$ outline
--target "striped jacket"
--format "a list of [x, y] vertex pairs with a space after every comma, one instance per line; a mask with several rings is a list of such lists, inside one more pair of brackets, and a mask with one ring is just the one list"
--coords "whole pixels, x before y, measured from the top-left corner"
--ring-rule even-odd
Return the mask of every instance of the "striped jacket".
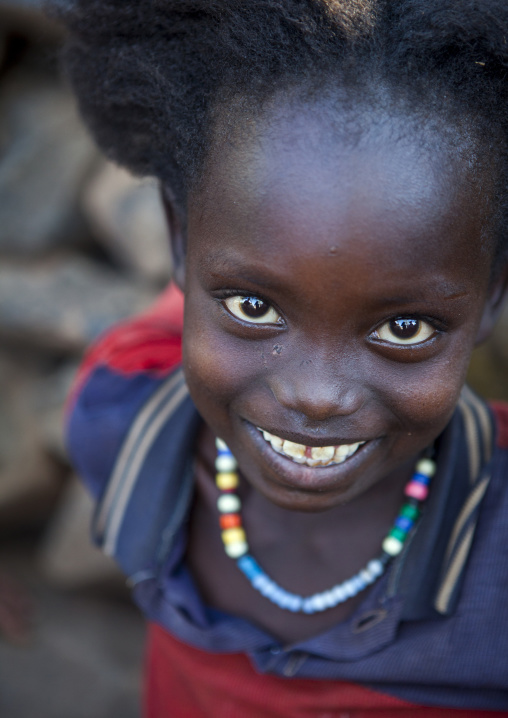
[[69, 416], [68, 443], [77, 468], [98, 500], [93, 530], [96, 542], [121, 565], [146, 616], [185, 644], [214, 654], [246, 654], [257, 673], [297, 679], [325, 679], [364, 686], [371, 691], [416, 705], [508, 712], [508, 406], [489, 407], [465, 387], [453, 418], [438, 443], [438, 469], [424, 514], [403, 551], [350, 619], [316, 637], [285, 647], [248, 621], [212, 610], [202, 603], [184, 563], [185, 526], [193, 490], [193, 443], [201, 420], [190, 398], [179, 363], [181, 350], [182, 296], [172, 287], [149, 313], [112, 331], [91, 351], [83, 367]]

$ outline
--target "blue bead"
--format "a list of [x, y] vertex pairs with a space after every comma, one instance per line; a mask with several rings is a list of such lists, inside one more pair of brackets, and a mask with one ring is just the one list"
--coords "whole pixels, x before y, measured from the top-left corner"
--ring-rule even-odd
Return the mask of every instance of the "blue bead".
[[291, 595], [291, 601], [287, 608], [292, 612], [297, 612], [301, 611], [303, 599], [300, 597], [296, 595]]
[[238, 559], [237, 565], [247, 577], [251, 581], [257, 576], [263, 574], [262, 570], [253, 557], [247, 554]]
[[407, 517], [403, 516], [399, 516], [395, 522], [395, 527], [396, 527], [404, 532], [408, 532], [412, 528], [414, 524], [413, 520]]
[[315, 609], [313, 605], [312, 598], [307, 598], [302, 601], [302, 604], [301, 609], [304, 613], [309, 614], [315, 613]]
[[412, 475], [412, 480], [422, 484], [426, 486], [429, 485], [430, 481], [430, 477], [420, 473], [416, 473]]
[[358, 592], [362, 591], [366, 588], [367, 584], [366, 580], [361, 576], [359, 574], [356, 578], [356, 585]]

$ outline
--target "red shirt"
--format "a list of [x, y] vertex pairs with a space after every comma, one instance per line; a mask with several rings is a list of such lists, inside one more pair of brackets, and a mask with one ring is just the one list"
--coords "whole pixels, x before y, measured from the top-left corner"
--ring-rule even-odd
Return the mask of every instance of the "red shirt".
[[388, 718], [392, 716], [399, 718], [489, 718], [508, 714], [481, 710], [460, 710], [423, 707], [348, 682], [291, 678], [285, 679], [274, 675], [258, 674], [244, 654], [210, 654], [180, 642], [158, 625], [151, 623], [149, 627], [146, 670], [144, 718]]

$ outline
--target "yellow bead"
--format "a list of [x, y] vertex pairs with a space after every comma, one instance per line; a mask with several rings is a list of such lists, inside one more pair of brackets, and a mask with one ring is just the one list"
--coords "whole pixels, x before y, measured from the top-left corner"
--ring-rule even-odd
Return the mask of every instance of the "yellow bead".
[[233, 528], [222, 531], [221, 533], [224, 544], [227, 545], [235, 543], [242, 543], [246, 542], [246, 536], [245, 531], [241, 528]]
[[228, 447], [227, 446], [223, 440], [217, 437], [216, 440], [216, 446], [218, 450], [223, 451], [229, 451]]
[[237, 472], [219, 472], [216, 476], [216, 483], [217, 487], [221, 490], [231, 490], [237, 488], [239, 483], [238, 476]]

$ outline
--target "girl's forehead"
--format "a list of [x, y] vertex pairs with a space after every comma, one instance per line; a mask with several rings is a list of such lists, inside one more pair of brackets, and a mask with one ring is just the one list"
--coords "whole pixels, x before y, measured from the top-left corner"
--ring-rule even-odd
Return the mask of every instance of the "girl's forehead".
[[341, 125], [340, 117], [312, 108], [308, 111], [280, 113], [250, 125], [243, 135], [240, 127], [231, 143], [222, 145], [209, 165], [202, 189], [191, 200], [189, 228], [191, 232], [197, 215], [200, 219], [200, 230], [207, 232], [217, 228], [223, 241], [258, 243], [270, 235], [279, 244], [303, 233], [307, 235], [307, 244], [299, 242], [299, 251], [315, 251], [317, 238], [326, 237], [334, 247], [342, 237], [354, 235], [368, 247], [369, 240], [386, 243], [390, 238], [396, 240], [398, 251], [414, 252], [416, 239], [423, 238], [427, 244], [437, 243], [446, 255], [443, 243], [450, 234], [460, 234], [469, 242], [483, 237], [486, 182], [479, 182], [471, 161], [475, 149], [468, 138], [453, 138], [450, 131], [428, 126], [402, 114], [382, 112], [359, 117], [357, 124], [349, 114]]

